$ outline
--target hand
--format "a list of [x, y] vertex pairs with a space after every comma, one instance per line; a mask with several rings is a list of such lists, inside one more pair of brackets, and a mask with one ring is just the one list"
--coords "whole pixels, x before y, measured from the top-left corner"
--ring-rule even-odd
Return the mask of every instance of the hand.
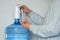
[[22, 10], [27, 14], [30, 14], [28, 13], [32, 12], [27, 6], [23, 5], [19, 8]]
[[27, 19], [25, 23], [24, 24], [21, 20], [20, 22], [23, 27], [23, 28], [28, 29], [30, 29], [30, 24], [28, 20]]

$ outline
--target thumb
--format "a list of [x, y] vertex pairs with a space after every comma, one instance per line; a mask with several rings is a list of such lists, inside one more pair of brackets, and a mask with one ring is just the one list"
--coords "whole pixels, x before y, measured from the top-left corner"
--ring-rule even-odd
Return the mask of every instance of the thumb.
[[23, 24], [22, 20], [21, 19], [20, 23]]
[[31, 23], [27, 20], [29, 19], [26, 19], [26, 23]]

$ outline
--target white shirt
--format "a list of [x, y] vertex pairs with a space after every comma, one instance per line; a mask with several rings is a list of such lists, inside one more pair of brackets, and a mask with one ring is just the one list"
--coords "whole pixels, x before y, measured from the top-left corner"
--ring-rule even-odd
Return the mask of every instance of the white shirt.
[[60, 0], [54, 0], [52, 4], [51, 3], [51, 8], [48, 13], [46, 17], [44, 17], [44, 18], [40, 16], [41, 15], [34, 13], [36, 12], [31, 12], [28, 16], [28, 17], [32, 23], [33, 23], [35, 24], [31, 24], [30, 29], [31, 33], [32, 32], [31, 36], [31, 40], [60, 40], [60, 36], [58, 36], [60, 33], [60, 4], [59, 6]]

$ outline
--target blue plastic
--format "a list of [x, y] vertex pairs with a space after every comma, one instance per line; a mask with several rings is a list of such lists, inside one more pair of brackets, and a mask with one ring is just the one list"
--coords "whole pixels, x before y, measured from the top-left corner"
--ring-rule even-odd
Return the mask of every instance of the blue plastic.
[[15, 20], [14, 24], [11, 25], [6, 28], [6, 35], [5, 39], [8, 40], [30, 40], [29, 37], [30, 39], [29, 34], [29, 30], [23, 28], [19, 21], [19, 19], [15, 19]]

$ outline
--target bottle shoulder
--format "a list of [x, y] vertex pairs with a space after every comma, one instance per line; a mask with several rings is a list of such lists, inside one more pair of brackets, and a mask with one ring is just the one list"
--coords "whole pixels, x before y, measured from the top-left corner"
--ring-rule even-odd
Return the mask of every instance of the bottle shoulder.
[[18, 28], [22, 28], [22, 25], [18, 24], [12, 24], [8, 26], [7, 25], [6, 29]]
[[6, 28], [6, 33], [27, 33], [28, 31], [28, 30], [23, 28], [22, 25], [19, 25], [13, 24], [9, 26]]

